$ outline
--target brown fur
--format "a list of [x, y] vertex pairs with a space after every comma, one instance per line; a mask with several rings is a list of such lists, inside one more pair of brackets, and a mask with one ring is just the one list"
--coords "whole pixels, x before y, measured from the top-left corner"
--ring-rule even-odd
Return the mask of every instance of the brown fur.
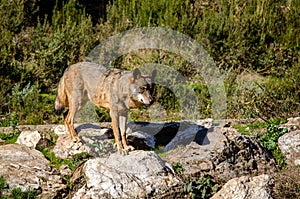
[[142, 105], [150, 105], [153, 101], [150, 90], [156, 71], [152, 72], [151, 76], [142, 76], [139, 70], [135, 69], [133, 72], [116, 69], [108, 69], [100, 65], [88, 62], [82, 62], [69, 66], [66, 70], [59, 83], [54, 106], [55, 113], [60, 114], [65, 107], [68, 107], [68, 113], [64, 120], [66, 130], [74, 140], [78, 141], [80, 140], [74, 129], [74, 118], [76, 113], [85, 105], [87, 101], [91, 101], [97, 106], [101, 108], [109, 109], [112, 122], [112, 127], [118, 150], [122, 153], [126, 153], [134, 147], [127, 145], [126, 132], [125, 134], [128, 110], [136, 108]]

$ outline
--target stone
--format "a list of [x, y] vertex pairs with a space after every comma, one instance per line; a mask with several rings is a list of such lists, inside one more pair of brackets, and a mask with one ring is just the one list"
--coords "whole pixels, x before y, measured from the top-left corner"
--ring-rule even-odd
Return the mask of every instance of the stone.
[[173, 139], [163, 148], [163, 151], [167, 151], [171, 150], [180, 145], [186, 146], [187, 145], [194, 141], [199, 131], [204, 129], [204, 127], [195, 124], [191, 124], [187, 122], [182, 122], [184, 123], [181, 123], [177, 133]]
[[232, 179], [227, 182], [211, 199], [233, 199], [231, 198], [238, 199], [272, 199], [271, 192], [273, 184], [273, 179], [268, 175], [263, 174], [263, 175], [256, 176], [254, 177], [244, 176], [237, 178]]
[[49, 164], [49, 161], [44, 157], [42, 153], [36, 150], [23, 145], [15, 144], [9, 144], [0, 146], [0, 174], [6, 181], [9, 185], [9, 189], [2, 190], [4, 195], [10, 193], [12, 189], [16, 188], [20, 188], [22, 191], [35, 190], [39, 193], [42, 189], [42, 196], [45, 198], [52, 198], [62, 189], [66, 187], [62, 182], [62, 178], [53, 171]]
[[296, 131], [289, 132], [279, 137], [278, 141], [278, 145], [280, 149], [284, 155], [287, 163], [289, 164], [296, 165], [300, 165], [300, 130], [296, 130]]
[[[167, 151], [172, 149], [179, 145], [188, 145], [197, 138], [197, 134], [201, 131], [206, 129], [205, 127], [186, 121], [181, 122], [158, 123], [138, 122], [132, 122], [128, 123], [128, 127], [127, 132], [144, 132], [155, 137], [156, 142], [155, 143], [156, 146], [166, 146], [161, 151]], [[205, 123], [205, 121], [202, 122]], [[207, 120], [210, 121], [212, 120]]]
[[99, 126], [92, 124], [83, 124], [81, 125], [76, 125], [76, 130], [78, 134], [81, 139], [81, 142], [74, 142], [71, 138], [69, 134], [60, 134], [56, 142], [56, 144], [52, 151], [54, 152], [56, 156], [63, 159], [68, 158], [76, 154], [85, 152], [95, 157], [99, 157], [104, 155], [108, 155], [116, 151], [116, 147], [114, 145], [110, 140], [113, 136], [112, 130], [107, 128], [102, 128]]
[[288, 120], [288, 122], [280, 126], [283, 128], [287, 128], [289, 132], [296, 131], [296, 130], [300, 130], [300, 117], [293, 117], [295, 118], [290, 118], [286, 119]]
[[211, 128], [213, 125], [214, 120], [211, 118], [205, 118], [207, 119], [197, 120], [195, 122], [197, 125], [202, 126], [206, 128]]
[[22, 131], [18, 138], [16, 142], [17, 144], [21, 144], [34, 149], [38, 143], [40, 141], [41, 137], [40, 133], [37, 131], [30, 131], [26, 130], [28, 131]]
[[71, 176], [72, 172], [72, 171], [69, 167], [69, 166], [64, 164], [59, 167], [59, 171], [62, 176]]
[[206, 174], [210, 175], [218, 181], [227, 181], [233, 178], [248, 175], [258, 175], [264, 173], [269, 173], [276, 170], [276, 165], [275, 161], [254, 137], [242, 135], [233, 128], [213, 127], [206, 131], [202, 131], [197, 137], [197, 142], [192, 142], [186, 146], [179, 146], [168, 152], [163, 158], [166, 161], [170, 163], [175, 163], [180, 162], [184, 170], [184, 174], [188, 176], [202, 176]]
[[[80, 175], [73, 174], [78, 178], [83, 175], [86, 183], [83, 184], [72, 197], [73, 199], [90, 198], [143, 198], [159, 196], [173, 189], [172, 188], [182, 182], [170, 173], [171, 169], [167, 168], [166, 164], [153, 152], [149, 151], [141, 151], [135, 150], [124, 156], [117, 153], [112, 154], [108, 157], [104, 158], [97, 158], [88, 160], [79, 171], [80, 171]], [[70, 181], [77, 181], [73, 177]]]
[[136, 131], [128, 135], [127, 136], [128, 143], [134, 147], [136, 149], [144, 149], [142, 150], [150, 149], [154, 149], [156, 145], [156, 138], [152, 135], [149, 134], [145, 132], [140, 131]]

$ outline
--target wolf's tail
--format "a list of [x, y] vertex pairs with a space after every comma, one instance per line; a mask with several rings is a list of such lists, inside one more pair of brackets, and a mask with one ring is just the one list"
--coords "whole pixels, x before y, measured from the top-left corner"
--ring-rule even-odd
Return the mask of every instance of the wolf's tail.
[[54, 110], [55, 114], [60, 115], [63, 111], [67, 104], [67, 96], [65, 92], [65, 88], [63, 79], [60, 80], [62, 81], [60, 81], [58, 86], [57, 93], [54, 104]]

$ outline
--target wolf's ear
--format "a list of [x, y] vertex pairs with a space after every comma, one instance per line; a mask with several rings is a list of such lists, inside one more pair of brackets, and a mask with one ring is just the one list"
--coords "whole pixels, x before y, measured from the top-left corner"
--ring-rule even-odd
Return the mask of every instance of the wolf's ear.
[[157, 74], [157, 70], [155, 69], [154, 69], [151, 74], [151, 81], [153, 82]]
[[141, 73], [139, 69], [137, 68], [133, 70], [133, 80], [139, 79], [141, 77]]

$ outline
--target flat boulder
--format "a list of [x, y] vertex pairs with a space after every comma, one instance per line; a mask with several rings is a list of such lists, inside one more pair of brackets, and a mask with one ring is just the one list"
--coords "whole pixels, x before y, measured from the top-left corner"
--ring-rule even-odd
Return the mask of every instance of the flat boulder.
[[23, 145], [15, 144], [10, 144], [6, 145], [0, 145], [0, 174], [6, 181], [10, 188], [3, 190], [4, 194], [11, 193], [12, 189], [19, 188], [23, 191], [35, 190], [44, 197], [49, 198], [56, 195], [58, 191], [66, 187], [62, 182], [62, 178], [54, 172], [50, 166], [48, 161], [41, 152]]

